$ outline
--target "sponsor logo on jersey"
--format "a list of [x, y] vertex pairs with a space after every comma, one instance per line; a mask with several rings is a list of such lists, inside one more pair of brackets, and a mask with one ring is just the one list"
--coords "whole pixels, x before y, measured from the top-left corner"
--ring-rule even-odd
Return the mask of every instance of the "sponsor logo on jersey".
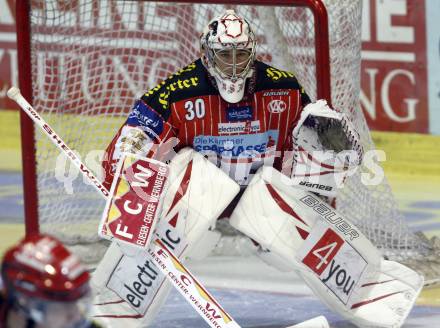
[[219, 123], [218, 126], [218, 133], [221, 134], [236, 134], [251, 133], [255, 133], [260, 131], [260, 122], [261, 121], [258, 120], [254, 121], [241, 122], [227, 123]]
[[286, 96], [289, 95], [289, 91], [283, 90], [279, 90], [277, 91], [267, 91], [263, 93], [263, 97], [282, 96]]
[[282, 100], [278, 100], [274, 99], [276, 100], [272, 100], [268, 103], [268, 107], [267, 108], [269, 112], [274, 113], [280, 113], [284, 112], [287, 108], [287, 104]]
[[133, 109], [128, 118], [126, 123], [131, 126], [136, 126], [142, 128], [151, 138], [155, 138], [162, 133], [164, 127], [164, 123], [163, 118], [150, 107], [143, 102], [142, 100], [138, 100], [135, 104]]
[[145, 97], [146, 95], [147, 97], [152, 95], [156, 92], [160, 90], [162, 86], [166, 84], [169, 80], [176, 76], [179, 76], [184, 73], [187, 72], [193, 71], [196, 67], [196, 63], [192, 63], [187, 66], [188, 67], [183, 68], [175, 73], [169, 76], [167, 80], [163, 81], [156, 86], [145, 93]]
[[163, 81], [144, 95], [147, 97], [153, 96], [156, 92], [159, 92], [158, 99], [159, 105], [164, 109], [168, 109], [169, 102], [168, 101], [170, 94], [176, 91], [181, 90], [189, 89], [195, 87], [199, 85], [199, 78], [196, 76], [189, 77], [185, 79], [183, 77], [175, 79], [184, 73], [192, 71], [198, 66], [194, 63], [191, 64], [175, 73], [169, 76], [167, 80]]
[[179, 90], [189, 89], [193, 87], [196, 87], [199, 83], [199, 78], [197, 77], [191, 77], [187, 79], [178, 79], [177, 81], [170, 83], [169, 81], [168, 83], [165, 87], [165, 91], [159, 94], [158, 102], [160, 103], [163, 109], [167, 109], [168, 107], [168, 99], [171, 93], [172, 93]]
[[241, 106], [237, 107], [230, 107], [226, 109], [226, 117], [227, 121], [232, 122], [236, 122], [240, 121], [251, 120], [253, 117], [253, 108], [249, 106]]
[[268, 67], [266, 70], [266, 76], [273, 80], [273, 81], [277, 81], [281, 79], [292, 78], [295, 76], [293, 73], [285, 71], [280, 70], [272, 67]]
[[244, 156], [248, 157], [254, 154], [265, 154], [269, 147], [274, 148], [278, 139], [279, 132], [276, 130], [270, 130], [262, 133], [234, 136], [196, 136], [194, 139], [193, 147], [196, 151], [209, 154], [213, 152], [221, 156], [233, 158], [237, 158], [240, 156]]

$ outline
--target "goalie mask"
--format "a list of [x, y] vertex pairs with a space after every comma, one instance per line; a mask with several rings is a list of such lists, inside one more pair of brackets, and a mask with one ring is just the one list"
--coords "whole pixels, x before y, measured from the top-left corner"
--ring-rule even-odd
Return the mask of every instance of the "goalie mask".
[[6, 291], [8, 306], [19, 314], [27, 323], [28, 327], [49, 327], [79, 328], [86, 327], [89, 323], [87, 316], [91, 303], [91, 291], [89, 285], [89, 274], [77, 258], [56, 239], [50, 236], [37, 234], [26, 238], [7, 251], [3, 259], [1, 273]]
[[213, 19], [204, 30], [201, 39], [201, 45], [203, 56], [203, 61], [209, 72], [215, 79], [220, 94], [223, 99], [230, 103], [238, 103], [243, 97], [247, 78], [251, 77], [253, 73], [253, 64], [255, 59], [256, 41], [254, 34], [246, 20], [237, 15], [233, 10], [227, 10], [225, 13]]

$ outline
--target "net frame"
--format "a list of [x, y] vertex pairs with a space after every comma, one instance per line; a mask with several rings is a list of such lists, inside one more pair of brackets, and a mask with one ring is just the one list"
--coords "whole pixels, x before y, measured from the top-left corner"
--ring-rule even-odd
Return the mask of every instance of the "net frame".
[[[329, 46], [331, 42], [338, 44], [343, 48], [344, 38], [329, 33], [329, 15], [325, 6], [334, 5], [335, 1], [327, 0], [301, 0], [279, 1], [264, 0], [242, 1], [215, 1], [211, 0], [201, 1], [182, 0], [178, 3], [191, 4], [196, 3], [215, 4], [267, 6], [267, 10], [258, 13], [262, 16], [268, 13], [276, 6], [291, 6], [304, 7], [311, 11], [314, 18], [313, 24], [315, 31], [316, 90], [312, 91], [312, 99], [329, 99], [338, 108], [349, 108], [351, 119], [355, 121], [367, 150], [374, 148], [365, 120], [360, 109], [359, 103], [344, 102], [344, 91], [345, 83], [360, 84], [360, 35], [355, 54], [339, 53], [343, 61], [352, 56], [350, 60], [354, 66], [358, 65], [359, 69], [352, 78], [352, 82], [342, 80], [337, 84], [331, 82], [332, 77], [340, 73], [335, 69], [340, 66], [332, 60], [336, 57], [335, 48]], [[373, 219], [369, 222], [355, 222], [377, 246], [382, 248], [383, 252], [390, 257], [404, 261], [410, 258], [423, 257], [432, 253], [432, 248], [429, 243], [410, 232], [397, 208], [392, 206], [385, 211], [371, 204], [382, 195], [386, 195], [387, 200], [395, 203], [390, 187], [386, 182], [376, 190], [371, 191], [372, 197], [367, 193], [362, 198], [364, 204], [347, 192], [341, 192], [347, 201], [337, 204], [339, 210], [350, 218], [353, 212], [353, 203], [360, 208], [354, 210], [365, 212]], [[21, 119], [24, 193], [26, 234], [31, 234], [39, 231], [39, 195], [37, 174], [36, 145], [35, 133], [33, 123], [25, 114], [21, 113]], [[32, 35], [30, 11], [32, 0], [16, 2], [17, 22], [17, 34], [20, 88], [26, 99], [33, 103], [32, 57], [31, 40]], [[393, 225], [388, 231], [384, 231], [379, 222], [383, 217], [392, 218]], [[336, 11], [348, 8], [352, 0], [338, 0]], [[348, 184], [358, 185], [360, 178], [360, 173], [349, 180]], [[280, 43], [275, 38], [271, 44], [274, 48]], [[355, 32], [360, 34], [360, 20]], [[280, 29], [284, 28], [276, 25], [268, 28]], [[170, 3], [174, 1], [160, 0], [157, 2]], [[270, 25], [270, 18], [265, 22]], [[284, 49], [278, 51], [283, 54]], [[286, 63], [287, 68], [292, 68]], [[45, 190], [40, 190], [41, 195]], [[361, 89], [359, 84], [357, 90]]]

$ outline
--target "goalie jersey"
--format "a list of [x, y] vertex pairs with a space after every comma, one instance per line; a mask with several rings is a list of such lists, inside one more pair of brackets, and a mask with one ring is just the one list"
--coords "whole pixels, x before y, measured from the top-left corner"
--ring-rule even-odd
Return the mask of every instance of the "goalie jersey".
[[[125, 133], [126, 127], [136, 127], [144, 131], [147, 138], [157, 144], [170, 144], [177, 151], [185, 147], [191, 147], [195, 150], [202, 153], [241, 185], [247, 185], [251, 173], [264, 164], [280, 169], [286, 152], [292, 149], [292, 132], [304, 106], [311, 101], [293, 74], [270, 66], [260, 61], [255, 61], [254, 76], [247, 80], [245, 97], [238, 103], [228, 103], [221, 98], [213, 80], [203, 65], [200, 58], [177, 72], [143, 95], [135, 104], [126, 121], [108, 147], [103, 165], [105, 172], [105, 186], [109, 188], [113, 178], [113, 171], [120, 155], [118, 148]], [[154, 152], [150, 151], [141, 155], [154, 156]]]

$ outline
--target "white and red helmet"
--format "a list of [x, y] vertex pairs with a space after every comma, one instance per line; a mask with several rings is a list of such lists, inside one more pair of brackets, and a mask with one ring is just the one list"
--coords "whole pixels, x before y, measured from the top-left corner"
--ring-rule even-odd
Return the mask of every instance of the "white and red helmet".
[[209, 72], [214, 78], [221, 96], [225, 100], [230, 103], [237, 103], [243, 98], [246, 84], [246, 80], [252, 76], [256, 49], [256, 38], [251, 28], [245, 19], [236, 14], [234, 10], [226, 10], [226, 12], [210, 21], [205, 28], [201, 37], [201, 45], [203, 56], [203, 61]]
[[90, 276], [86, 269], [75, 256], [56, 239], [47, 235], [36, 234], [25, 238], [6, 252], [2, 260], [1, 274], [6, 293], [7, 301], [29, 320], [34, 322], [40, 326], [49, 327], [82, 327], [88, 322], [86, 317], [91, 303]]

